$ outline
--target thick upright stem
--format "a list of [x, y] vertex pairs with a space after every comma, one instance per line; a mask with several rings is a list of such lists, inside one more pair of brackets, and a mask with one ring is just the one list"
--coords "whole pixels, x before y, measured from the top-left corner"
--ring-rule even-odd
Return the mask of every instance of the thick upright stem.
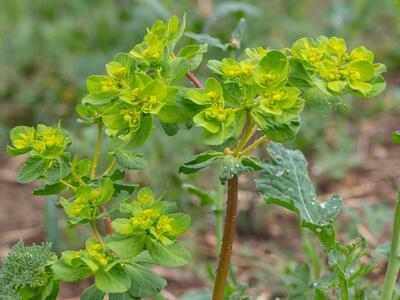
[[393, 231], [392, 235], [390, 256], [388, 266], [386, 273], [383, 287], [380, 300], [391, 300], [393, 296], [394, 289], [396, 284], [398, 274], [400, 266], [399, 254], [400, 246], [400, 184], [397, 193], [397, 197], [393, 227]]
[[224, 300], [224, 292], [229, 269], [231, 256], [237, 218], [238, 192], [238, 177], [235, 176], [228, 181], [227, 206], [225, 218], [225, 223], [223, 236], [221, 248], [218, 265], [213, 295], [213, 300]]

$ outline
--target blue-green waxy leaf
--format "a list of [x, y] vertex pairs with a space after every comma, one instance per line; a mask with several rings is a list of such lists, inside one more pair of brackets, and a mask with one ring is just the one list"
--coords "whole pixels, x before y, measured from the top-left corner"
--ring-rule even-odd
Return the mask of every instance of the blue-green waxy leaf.
[[121, 293], [125, 292], [129, 289], [131, 284], [129, 276], [125, 269], [121, 267], [122, 266], [118, 264], [107, 271], [100, 269], [95, 273], [95, 283], [97, 288], [102, 291], [106, 293]]
[[105, 293], [101, 291], [93, 284], [94, 285], [92, 285], [84, 290], [80, 297], [80, 300], [103, 300]]
[[118, 164], [127, 169], [132, 170], [137, 170], [146, 168], [147, 164], [146, 160], [144, 159], [142, 154], [135, 153], [128, 150], [123, 150], [121, 149], [116, 151], [116, 159], [118, 163]]
[[400, 144], [400, 131], [396, 131], [392, 132], [392, 139], [395, 143]]
[[154, 296], [160, 293], [162, 289], [166, 287], [167, 283], [165, 279], [162, 278], [152, 271], [147, 268], [135, 263], [130, 263], [126, 265], [126, 269], [128, 273], [131, 280], [131, 286], [128, 291], [131, 296], [139, 298], [145, 298]]
[[307, 168], [307, 162], [300, 151], [286, 149], [280, 144], [276, 143], [272, 143], [268, 149], [271, 159], [265, 162], [260, 178], [256, 182], [256, 186], [259, 193], [265, 197], [266, 202], [276, 204], [284, 207], [297, 213], [303, 226], [309, 227], [312, 229], [329, 225], [332, 223], [342, 207], [342, 201], [340, 197], [335, 196], [324, 202], [320, 203], [316, 201], [316, 196], [315, 189], [308, 175]]
[[164, 245], [162, 242], [152, 238], [147, 239], [147, 248], [151, 257], [158, 263], [163, 266], [171, 267], [175, 267], [182, 266], [188, 263], [191, 259], [191, 255], [189, 251], [185, 248], [177, 241], [172, 244], [168, 245]]
[[18, 172], [18, 174], [17, 179], [19, 183], [28, 183], [39, 178], [41, 176], [42, 176], [48, 166], [48, 160], [45, 159], [39, 156], [31, 156], [26, 160], [24, 164]]
[[244, 173], [247, 173], [260, 170], [262, 167], [262, 162], [257, 159], [253, 157], [237, 157], [230, 155], [226, 155], [223, 160], [222, 169], [220, 175], [220, 180], [223, 181], [229, 180], [235, 176], [239, 176]]
[[222, 158], [225, 155], [221, 152], [215, 151], [214, 150], [210, 150], [196, 155], [192, 157], [189, 161], [185, 162], [179, 169], [179, 173], [189, 174], [197, 172], [197, 171], [206, 167], [215, 161]]

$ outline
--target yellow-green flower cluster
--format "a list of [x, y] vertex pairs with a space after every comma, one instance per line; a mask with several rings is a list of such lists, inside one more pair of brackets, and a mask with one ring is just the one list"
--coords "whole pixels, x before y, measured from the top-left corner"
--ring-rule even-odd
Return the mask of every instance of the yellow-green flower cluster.
[[154, 63], [159, 63], [163, 59], [167, 59], [171, 53], [171, 50], [178, 39], [182, 36], [185, 25], [185, 16], [183, 19], [183, 23], [179, 26], [179, 20], [175, 15], [171, 19], [166, 22], [159, 20], [155, 23], [153, 25], [148, 31], [144, 38], [143, 42], [135, 46], [130, 52], [132, 56], [141, 61], [149, 64]]
[[10, 135], [13, 148], [8, 146], [8, 150], [11, 155], [17, 155], [33, 151], [32, 153], [47, 159], [57, 158], [63, 154], [68, 146], [71, 144], [71, 139], [68, 133], [58, 127], [59, 128], [53, 128], [40, 124], [39, 124], [36, 129], [32, 127], [22, 126], [18, 126], [12, 129]]
[[206, 130], [204, 136], [207, 141], [211, 144], [219, 144], [228, 138], [232, 136], [235, 117], [233, 109], [225, 107], [222, 88], [216, 79], [210, 78], [206, 81], [205, 88], [203, 91], [192, 89], [188, 90], [185, 97], [198, 105], [203, 109], [193, 117], [194, 124], [204, 128]]
[[384, 81], [380, 74], [385, 71], [385, 67], [381, 64], [374, 63], [374, 56], [372, 52], [363, 46], [356, 48], [348, 55], [345, 40], [335, 37], [329, 38], [322, 37], [315, 39], [303, 38], [295, 42], [290, 50], [294, 58], [302, 60], [307, 70], [311, 72], [315, 85], [322, 90], [334, 94], [340, 94], [346, 91], [355, 95], [366, 97], [373, 96], [380, 93], [385, 87]]
[[133, 215], [129, 218], [123, 218], [117, 219], [112, 222], [113, 227], [118, 234], [129, 235], [140, 232], [157, 239], [165, 243], [169, 243], [177, 236], [183, 233], [187, 229], [190, 224], [190, 220], [187, 215], [169, 212], [166, 203], [160, 200], [155, 200], [152, 192], [149, 188], [145, 187], [139, 191], [135, 202], [130, 203], [129, 209]]
[[102, 243], [93, 238], [89, 238], [86, 242], [86, 245], [85, 249], [76, 251], [64, 251], [61, 257], [61, 261], [68, 266], [72, 267], [77, 268], [81, 266], [87, 266], [91, 272], [95, 272], [101, 269], [106, 269], [109, 265], [113, 264], [116, 258], [112, 254]]
[[72, 224], [87, 222], [94, 220], [98, 211], [99, 206], [107, 201], [112, 197], [114, 190], [112, 180], [108, 178], [103, 178], [100, 182], [98, 186], [93, 188], [87, 185], [81, 186], [77, 188], [75, 197], [69, 200], [61, 197], [60, 203], [63, 207], [69, 219], [69, 222]]

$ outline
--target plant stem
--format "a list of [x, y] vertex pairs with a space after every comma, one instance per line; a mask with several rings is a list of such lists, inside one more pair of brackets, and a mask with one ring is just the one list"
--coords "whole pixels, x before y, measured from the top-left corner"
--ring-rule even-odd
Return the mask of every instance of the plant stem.
[[233, 242], [237, 217], [238, 189], [238, 177], [236, 176], [228, 181], [227, 206], [225, 218], [225, 223], [220, 255], [217, 270], [216, 278], [214, 288], [213, 296], [213, 300], [224, 300], [224, 292], [229, 269]]
[[386, 273], [383, 287], [381, 296], [380, 300], [388, 300], [392, 299], [394, 290], [395, 287], [400, 266], [399, 254], [400, 246], [400, 184], [399, 184], [397, 193], [397, 197], [393, 227], [393, 230], [391, 244], [391, 249], [389, 261]]
[[104, 171], [103, 176], [109, 175], [113, 170], [115, 166], [116, 162], [116, 158], [114, 157], [111, 163], [108, 168]]
[[[108, 217], [105, 217], [104, 221], [105, 229], [108, 235], [112, 235], [114, 232], [114, 231], [111, 224], [112, 221], [110, 216], [106, 216]], [[108, 210], [103, 206], [100, 207], [101, 212], [105, 212]]]
[[96, 147], [92, 163], [91, 171], [90, 180], [94, 180], [94, 179], [96, 175], [96, 170], [98, 162], [100, 152], [101, 148], [102, 136], [102, 124], [99, 123], [98, 126], [97, 136]]
[[73, 168], [71, 169], [71, 173], [79, 183], [79, 184], [83, 185], [87, 185], [86, 184], [82, 179], [82, 178], [78, 176], [76, 172], [75, 172]]
[[243, 134], [236, 148], [233, 153], [234, 156], [237, 156], [247, 142], [252, 132], [252, 127], [251, 120], [248, 114], [246, 112], [246, 126]]
[[78, 189], [74, 186], [63, 180], [60, 180], [60, 182], [67, 186], [69, 188], [74, 192]]
[[186, 75], [187, 78], [198, 88], [202, 88], [203, 86], [202, 84], [192, 72], [188, 72]]
[[90, 224], [91, 228], [99, 242], [103, 244], [104, 244], [104, 242], [99, 232], [95, 223], [95, 221], [94, 221], [90, 222]]
[[248, 154], [252, 151], [257, 147], [263, 143], [267, 140], [267, 136], [263, 135], [265, 136], [263, 136], [257, 140], [252, 144], [250, 145], [245, 149], [239, 153], [239, 156], [243, 156]]

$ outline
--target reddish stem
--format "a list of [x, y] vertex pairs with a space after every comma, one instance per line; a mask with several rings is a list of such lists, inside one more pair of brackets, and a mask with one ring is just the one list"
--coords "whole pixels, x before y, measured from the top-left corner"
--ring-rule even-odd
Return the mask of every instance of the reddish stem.
[[[112, 235], [114, 232], [114, 231], [111, 224], [112, 220], [110, 216], [108, 216], [104, 219], [103, 223], [104, 222], [106, 232], [108, 235]], [[105, 212], [108, 210], [103, 206], [100, 207], [101, 212]]]
[[203, 86], [202, 84], [192, 72], [188, 72], [186, 75], [187, 78], [198, 88], [202, 88]]
[[212, 300], [223, 300], [226, 282], [229, 270], [231, 256], [237, 218], [238, 194], [238, 177], [236, 176], [229, 180], [228, 181], [227, 205], [223, 237], [220, 254], [214, 288], [213, 296]]

